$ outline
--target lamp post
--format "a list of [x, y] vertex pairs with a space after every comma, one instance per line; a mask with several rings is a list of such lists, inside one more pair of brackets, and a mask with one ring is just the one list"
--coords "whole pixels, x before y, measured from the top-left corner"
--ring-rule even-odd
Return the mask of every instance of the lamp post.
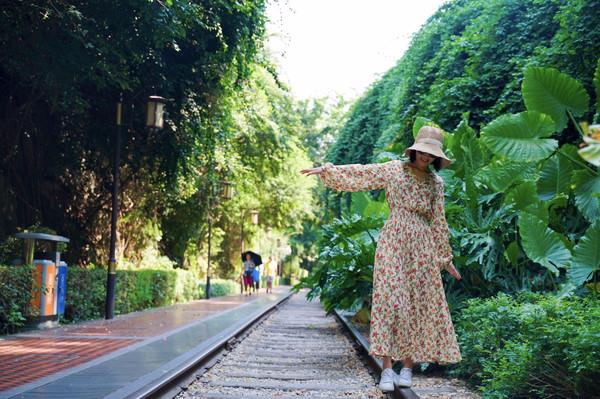
[[282, 259], [281, 252], [281, 239], [279, 238], [278, 237], [276, 241], [277, 249], [277, 255], [278, 259], [277, 266], [277, 276], [280, 277], [281, 277], [282, 273], [282, 262], [281, 257]]
[[[107, 276], [106, 301], [105, 304], [105, 319], [112, 319], [114, 315], [117, 259], [116, 261], [116, 240], [119, 204], [120, 184], [120, 169], [122, 125], [123, 109], [123, 94], [121, 93], [117, 104], [116, 113], [116, 126], [115, 155], [113, 167], [112, 213], [111, 214], [111, 232], [109, 256], [109, 264]], [[155, 96], [150, 96], [147, 101], [146, 108], [146, 127], [156, 130], [162, 129], [164, 122], [164, 105], [167, 101], [163, 97]]]
[[[211, 248], [212, 226], [211, 201], [213, 194], [213, 184], [209, 179], [209, 188], [207, 198], [207, 214], [208, 236], [207, 270], [206, 282], [205, 291], [205, 298], [210, 300], [211, 282], [210, 283], [211, 276]], [[233, 188], [229, 182], [225, 181], [221, 181], [223, 197], [225, 200], [229, 200], [233, 198]]]

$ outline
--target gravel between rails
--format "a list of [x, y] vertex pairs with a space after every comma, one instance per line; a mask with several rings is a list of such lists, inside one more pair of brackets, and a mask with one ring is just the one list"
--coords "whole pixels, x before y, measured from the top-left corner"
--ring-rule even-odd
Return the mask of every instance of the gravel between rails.
[[251, 399], [274, 398], [280, 399], [303, 398], [326, 398], [330, 399], [367, 398], [387, 398], [377, 387], [377, 382], [364, 365], [353, 345], [333, 317], [326, 317], [320, 304], [306, 301], [304, 294], [300, 293], [293, 296], [289, 301], [252, 331], [221, 360], [178, 395], [177, 399]]

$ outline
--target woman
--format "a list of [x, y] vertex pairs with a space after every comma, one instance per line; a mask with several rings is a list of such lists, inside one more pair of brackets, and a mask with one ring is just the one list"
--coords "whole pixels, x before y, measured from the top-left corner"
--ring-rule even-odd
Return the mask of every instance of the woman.
[[252, 290], [254, 286], [253, 281], [253, 277], [254, 271], [256, 267], [255, 263], [253, 262], [250, 254], [246, 254], [246, 259], [243, 263], [243, 267], [244, 273], [243, 277], [244, 287], [247, 296], [252, 294]]
[[[431, 165], [438, 171], [452, 162], [443, 154], [443, 136], [441, 130], [427, 126], [420, 129], [413, 145], [404, 152], [410, 157], [410, 162], [394, 161], [379, 164], [335, 166], [331, 164], [301, 171], [308, 175], [317, 174], [328, 187], [345, 191], [363, 191], [386, 188], [386, 199], [390, 208], [390, 216], [381, 232], [375, 256], [370, 338], [370, 354], [383, 358], [383, 370], [379, 386], [384, 391], [394, 391], [394, 385], [410, 387], [412, 382], [412, 368], [414, 363], [457, 363], [461, 357], [444, 292], [440, 270], [445, 269], [457, 279], [462, 278], [453, 265], [448, 228], [444, 213], [444, 197], [443, 180], [429, 169]], [[392, 369], [392, 360], [403, 360], [403, 367], [399, 376]]]

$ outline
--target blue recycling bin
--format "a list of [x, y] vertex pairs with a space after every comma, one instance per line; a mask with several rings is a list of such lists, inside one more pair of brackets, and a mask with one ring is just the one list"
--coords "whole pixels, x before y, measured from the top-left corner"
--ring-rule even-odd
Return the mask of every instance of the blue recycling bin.
[[57, 284], [57, 315], [64, 315], [65, 305], [66, 300], [67, 280], [67, 265], [64, 261], [60, 261], [58, 269]]

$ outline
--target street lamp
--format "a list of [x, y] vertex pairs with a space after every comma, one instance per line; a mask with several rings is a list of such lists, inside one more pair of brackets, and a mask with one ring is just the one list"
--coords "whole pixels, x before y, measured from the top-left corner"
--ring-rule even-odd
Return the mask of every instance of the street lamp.
[[[211, 285], [210, 281], [211, 263], [211, 248], [212, 226], [211, 203], [211, 199], [213, 195], [213, 184], [209, 179], [209, 188], [207, 198], [207, 213], [208, 235], [208, 242], [207, 265], [207, 271], [205, 291], [205, 298], [210, 300], [210, 295]], [[230, 183], [226, 181], [221, 181], [223, 197], [225, 200], [229, 200], [233, 198], [233, 188]]]
[[[117, 104], [116, 113], [116, 141], [115, 156], [113, 168], [112, 212], [111, 215], [111, 236], [110, 243], [109, 264], [107, 276], [106, 303], [105, 304], [105, 319], [112, 319], [114, 315], [117, 259], [116, 261], [116, 242], [119, 202], [120, 176], [121, 140], [121, 133], [123, 117], [123, 94], [121, 93]], [[146, 112], [146, 127], [156, 130], [162, 129], [164, 121], [164, 105], [166, 101], [163, 97], [155, 96], [151, 96], [147, 99]]]
[[259, 211], [255, 210], [251, 210], [250, 212], [252, 224], [254, 225], [258, 225], [258, 221]]
[[234, 194], [234, 190], [232, 185], [230, 182], [226, 181], [222, 181], [223, 189], [223, 198], [227, 200], [231, 200], [232, 199]]
[[164, 107], [166, 102], [165, 98], [158, 96], [150, 96], [148, 99], [146, 109], [146, 127], [153, 129], [162, 129], [164, 122]]

